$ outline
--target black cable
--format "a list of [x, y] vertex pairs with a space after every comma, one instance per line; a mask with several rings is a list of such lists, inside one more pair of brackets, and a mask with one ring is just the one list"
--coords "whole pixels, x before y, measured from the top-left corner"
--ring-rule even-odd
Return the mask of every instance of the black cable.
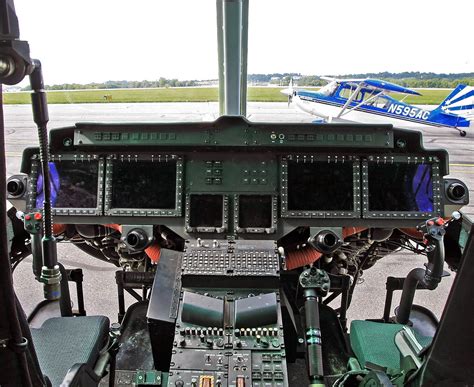
[[31, 98], [32, 102], [34, 121], [37, 125], [38, 133], [40, 158], [40, 162], [43, 178], [43, 191], [44, 195], [43, 202], [43, 213], [44, 235], [45, 239], [53, 239], [53, 233], [52, 211], [51, 200], [51, 180], [49, 170], [49, 158], [50, 160], [48, 141], [47, 125], [49, 118], [47, 107], [46, 94], [44, 90], [44, 84], [42, 74], [41, 62], [37, 60], [33, 60], [34, 65], [34, 69], [30, 75], [30, 82], [32, 90]]
[[349, 289], [349, 291], [347, 303], [347, 309], [350, 307], [353, 295], [353, 293], [357, 284], [359, 278], [363, 270], [363, 268], [369, 258], [372, 254], [373, 250], [375, 250], [378, 244], [374, 243], [367, 250], [364, 255], [363, 259], [358, 266], [356, 273], [355, 272], [353, 282], [351, 285]]
[[426, 255], [426, 253], [425, 249], [421, 249], [401, 243], [398, 243], [394, 241], [386, 241], [385, 244], [395, 246], [393, 247], [401, 248], [408, 251], [412, 252], [419, 255]]
[[43, 191], [44, 195], [43, 206], [43, 217], [44, 237], [50, 239], [53, 235], [52, 217], [51, 198], [51, 183], [48, 163], [50, 158], [49, 153], [47, 138], [47, 131], [46, 126], [38, 126], [39, 146], [40, 156], [40, 160], [41, 168], [43, 176]]
[[[365, 265], [376, 249], [381, 247], [385, 248], [389, 246], [398, 247], [413, 252], [417, 254], [426, 255], [426, 251], [408, 245], [407, 243], [413, 240], [407, 238], [401, 237], [400, 240], [404, 243], [400, 243], [393, 240], [387, 240], [383, 242], [375, 243], [371, 245], [360, 262], [354, 276], [353, 282], [349, 290], [348, 301], [347, 309], [350, 306], [355, 288], [356, 285]], [[420, 245], [418, 242], [417, 244], [419, 247]]]

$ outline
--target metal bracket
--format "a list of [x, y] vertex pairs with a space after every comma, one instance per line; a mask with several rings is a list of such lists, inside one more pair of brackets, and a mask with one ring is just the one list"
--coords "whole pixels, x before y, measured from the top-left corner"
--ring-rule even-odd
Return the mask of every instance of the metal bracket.
[[413, 361], [417, 368], [420, 368], [422, 363], [419, 357], [423, 349], [423, 348], [416, 338], [411, 329], [405, 326], [395, 336], [395, 343], [403, 358], [404, 357], [410, 357]]
[[330, 288], [330, 280], [327, 272], [323, 270], [318, 269], [314, 267], [306, 270], [301, 273], [299, 280], [301, 287], [305, 289], [314, 289], [318, 291], [318, 293], [327, 294]]

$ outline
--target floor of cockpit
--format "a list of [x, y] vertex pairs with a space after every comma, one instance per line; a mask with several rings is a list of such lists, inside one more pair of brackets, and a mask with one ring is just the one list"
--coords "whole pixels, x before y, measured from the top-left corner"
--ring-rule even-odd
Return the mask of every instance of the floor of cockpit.
[[123, 328], [121, 336], [121, 344], [120, 349], [117, 355], [116, 364], [116, 369], [123, 370], [145, 370], [154, 368], [151, 343], [147, 323], [146, 314], [148, 306], [148, 302], [139, 302], [129, 307], [122, 323]]

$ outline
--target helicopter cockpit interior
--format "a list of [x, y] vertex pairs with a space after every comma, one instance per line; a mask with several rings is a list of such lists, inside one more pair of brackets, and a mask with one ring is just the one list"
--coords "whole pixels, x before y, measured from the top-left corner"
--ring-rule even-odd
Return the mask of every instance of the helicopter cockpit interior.
[[[375, 386], [463, 385], [473, 379], [471, 338], [458, 334], [472, 322], [472, 306], [467, 310], [472, 295], [473, 225], [461, 209], [469, 203], [469, 189], [463, 181], [449, 176], [449, 155], [444, 149], [425, 149], [421, 132], [393, 128], [387, 125], [249, 122], [245, 117], [245, 33], [248, 20], [248, 1], [217, 0], [222, 117], [212, 122], [138, 123], [82, 123], [49, 131], [40, 61], [29, 58], [26, 42], [20, 41], [12, 0], [3, 1], [7, 21], [0, 40], [0, 81], [12, 85], [28, 74], [31, 80], [33, 113], [41, 146], [24, 149], [20, 172], [2, 179], [2, 192], [13, 207], [8, 213], [10, 251], [1, 267], [5, 311], [1, 328], [0, 349], [4, 372], [0, 372], [0, 386], [156, 386], [199, 387]], [[118, 313], [115, 322], [105, 316], [87, 316], [82, 295], [82, 269], [64, 267], [56, 254], [56, 240], [61, 238], [95, 258], [117, 266], [116, 283], [103, 286], [117, 286]], [[370, 319], [348, 321], [347, 312], [360, 275], [386, 256], [402, 248], [427, 257], [425, 267], [408, 267], [404, 279], [387, 274], [385, 309]], [[32, 253], [34, 277], [44, 284], [44, 301], [26, 319], [12, 292], [10, 268]], [[445, 263], [458, 274], [440, 322], [427, 308], [414, 304], [414, 292], [434, 290], [446, 274]], [[72, 310], [68, 282], [75, 282], [79, 309]], [[61, 316], [50, 317], [44, 308], [49, 302], [57, 302]], [[402, 291], [400, 305], [392, 305], [393, 291]], [[28, 328], [28, 322], [45, 319], [40, 328]], [[126, 307], [125, 292], [137, 300]]]

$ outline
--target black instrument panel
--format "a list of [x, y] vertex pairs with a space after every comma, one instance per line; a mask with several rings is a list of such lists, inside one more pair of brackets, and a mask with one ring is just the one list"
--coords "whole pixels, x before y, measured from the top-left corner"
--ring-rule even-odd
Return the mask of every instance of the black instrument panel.
[[[206, 168], [206, 162], [201, 163], [203, 170], [196, 169], [192, 153], [183, 152], [179, 154], [154, 154], [144, 153], [132, 155], [117, 154], [101, 156], [95, 154], [90, 157], [74, 154], [53, 155], [51, 163], [52, 198], [55, 215], [164, 218], [175, 217], [184, 219], [187, 232], [225, 233], [231, 229], [240, 233], [274, 233], [279, 218], [290, 219], [365, 219], [422, 218], [440, 214], [441, 203], [439, 161], [436, 157], [391, 155], [388, 159], [370, 155], [324, 154], [277, 154], [270, 152], [265, 154], [208, 152], [207, 156], [212, 161], [212, 168]], [[32, 164], [29, 204], [29, 210], [42, 208], [42, 177], [35, 157]]]
[[[103, 180], [105, 160], [96, 154], [65, 154], [52, 157], [49, 165], [50, 169], [51, 187], [51, 199], [55, 215], [80, 215], [89, 216], [93, 215], [98, 216], [103, 214]], [[34, 155], [31, 160], [31, 168], [29, 188], [27, 195], [27, 208], [31, 210], [43, 208], [44, 193], [43, 192], [43, 179], [38, 156]]]
[[371, 157], [362, 163], [362, 172], [364, 179], [363, 216], [367, 218], [388, 218], [408, 216], [417, 217], [425, 217], [440, 214], [441, 186], [439, 163], [426, 162], [425, 157], [407, 156], [392, 156], [386, 157]]
[[341, 218], [356, 218], [360, 216], [360, 157], [349, 155], [303, 155], [297, 154], [283, 157], [281, 167], [281, 217], [296, 218], [324, 218], [328, 217]]
[[138, 156], [120, 154], [108, 156], [106, 162], [105, 199], [104, 214], [109, 215], [117, 215], [134, 216], [138, 215], [149, 216], [181, 216], [182, 204], [181, 196], [183, 185], [183, 165], [182, 158], [175, 155], [163, 155], [147, 154]]

